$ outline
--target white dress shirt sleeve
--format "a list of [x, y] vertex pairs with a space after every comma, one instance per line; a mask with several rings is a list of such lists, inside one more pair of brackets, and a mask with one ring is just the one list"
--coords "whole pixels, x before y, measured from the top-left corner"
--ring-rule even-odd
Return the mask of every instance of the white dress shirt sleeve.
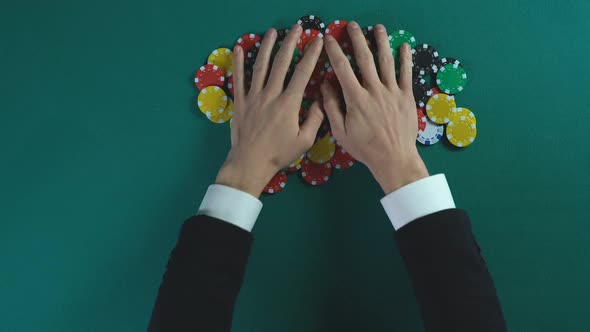
[[208, 189], [199, 208], [197, 215], [206, 215], [232, 224], [250, 232], [254, 225], [263, 206], [262, 202], [254, 196], [234, 188], [222, 185], [212, 184]]
[[381, 199], [381, 203], [395, 230], [399, 229], [412, 221], [427, 215], [448, 209], [455, 208], [455, 204], [448, 184], [444, 174], [438, 174], [414, 182], [400, 188]]

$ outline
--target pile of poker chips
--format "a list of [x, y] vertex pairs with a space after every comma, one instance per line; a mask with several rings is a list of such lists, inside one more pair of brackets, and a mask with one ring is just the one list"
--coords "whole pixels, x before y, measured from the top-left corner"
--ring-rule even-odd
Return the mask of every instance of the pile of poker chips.
[[[405, 30], [397, 30], [388, 37], [396, 65], [399, 66], [399, 48], [404, 43], [408, 43], [412, 48], [414, 70], [413, 91], [417, 107], [418, 125], [417, 141], [425, 145], [431, 145], [440, 141], [444, 134], [446, 124], [446, 136], [449, 142], [458, 147], [466, 147], [472, 143], [477, 134], [475, 116], [469, 109], [456, 106], [455, 96], [466, 88], [467, 76], [461, 63], [453, 58], [441, 58], [433, 47], [427, 44], [417, 45], [415, 37]], [[264, 193], [273, 194], [279, 192], [286, 186], [289, 174], [298, 173], [305, 182], [313, 186], [321, 185], [327, 183], [335, 169], [345, 171], [357, 162], [331, 135], [329, 122], [325, 119], [318, 132], [315, 144], [286, 168], [278, 172], [264, 188]], [[217, 48], [208, 56], [207, 63], [198, 69], [195, 75], [195, 84], [199, 91], [197, 101], [199, 110], [212, 122], [218, 124], [228, 122], [232, 125], [233, 105], [233, 70], [232, 66], [233, 52], [228, 48]], [[358, 78], [362, 80], [359, 70], [354, 61], [352, 44], [346, 29], [348, 22], [344, 20], [336, 20], [327, 25], [316, 15], [308, 15], [301, 18], [296, 22], [304, 28], [292, 57], [291, 65], [285, 84], [287, 84], [296, 65], [305, 52], [307, 45], [316, 38], [321, 38], [325, 35], [331, 35], [336, 39], [347, 56]], [[329, 81], [338, 85], [337, 77], [326, 54], [322, 53], [305, 91], [299, 115], [300, 123], [305, 119], [307, 112], [313, 101], [321, 97], [320, 86], [322, 82]], [[236, 44], [241, 46], [246, 56], [245, 63], [246, 86], [250, 83], [253, 67], [261, 45], [262, 38], [260, 34], [248, 33], [237, 39]], [[378, 51], [372, 27], [361, 28], [370, 49], [374, 54]], [[286, 36], [288, 29], [279, 29], [273, 57]]]

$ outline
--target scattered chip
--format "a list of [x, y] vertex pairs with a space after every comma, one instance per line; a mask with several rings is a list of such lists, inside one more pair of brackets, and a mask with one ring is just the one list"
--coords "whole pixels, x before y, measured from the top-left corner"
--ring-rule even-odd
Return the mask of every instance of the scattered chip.
[[316, 142], [310, 149], [307, 153], [307, 158], [311, 161], [315, 163], [321, 164], [328, 163], [333, 156], [335, 152], [336, 147], [329, 134], [327, 134]]
[[225, 111], [228, 104], [228, 100], [227, 96], [223, 90], [217, 86], [208, 86], [201, 90], [197, 98], [198, 106], [202, 113], [206, 115], [208, 119], [218, 119]]
[[212, 64], [217, 66], [222, 69], [226, 76], [230, 76], [233, 72], [233, 68], [232, 64], [233, 60], [233, 53], [230, 49], [226, 48], [218, 48], [211, 52], [208, 58], [208, 64]]
[[331, 176], [332, 172], [332, 168], [330, 163], [321, 164], [317, 164], [306, 158], [301, 162], [301, 174], [304, 180], [305, 181], [313, 186], [325, 184]]
[[447, 125], [447, 138], [452, 145], [459, 147], [464, 147], [468, 146], [473, 143], [477, 135], [476, 123], [472, 121], [467, 118], [463, 118], [462, 120], [456, 121], [450, 121]]
[[[411, 49], [416, 48], [416, 40], [414, 36], [410, 32], [403, 30], [399, 30], [389, 35], [389, 42], [392, 53], [395, 59], [397, 60], [399, 55], [399, 49], [404, 43], [408, 43]], [[398, 62], [400, 61], [395, 61]]]
[[352, 44], [351, 40], [347, 31], [347, 27], [348, 23], [346, 20], [335, 20], [334, 22], [330, 23], [327, 27], [325, 31], [326, 36], [330, 35], [337, 41], [345, 53], [352, 53], [353, 49], [352, 48]]
[[223, 87], [224, 85], [225, 79], [223, 70], [219, 67], [215, 65], [211, 64], [207, 64], [201, 67], [196, 72], [194, 81], [197, 88], [201, 90], [208, 86], [214, 86]]
[[297, 48], [303, 53], [308, 45], [317, 37], [322, 38], [323, 34], [318, 30], [310, 29], [306, 29], [308, 30], [304, 30], [299, 39], [297, 43]]
[[429, 89], [427, 83], [424, 79], [420, 78], [413, 80], [413, 92], [416, 105], [418, 108], [424, 107], [429, 98], [427, 94], [427, 93]]
[[345, 149], [340, 146], [337, 146], [334, 155], [330, 161], [330, 165], [331, 164], [333, 168], [341, 170], [347, 169], [354, 165], [356, 161], [356, 159], [349, 154]]
[[433, 71], [433, 65], [435, 65], [439, 58], [438, 52], [431, 46], [427, 44], [422, 44], [412, 49], [414, 68], [413, 66], [414, 71], [418, 73], [418, 75], [423, 76], [429, 74]]
[[419, 108], [417, 109], [418, 125], [418, 131], [425, 131], [427, 119], [425, 113], [424, 115], [424, 110], [423, 108]]
[[427, 114], [430, 119], [434, 122], [438, 124], [443, 124], [449, 122], [449, 117], [452, 111], [456, 106], [455, 97], [442, 93], [438, 93], [431, 97], [427, 103], [426, 108]]
[[287, 176], [286, 172], [282, 171], [278, 171], [280, 172], [276, 173], [266, 186], [264, 187], [263, 192], [269, 194], [274, 194], [279, 192], [286, 186], [287, 180]]
[[425, 145], [431, 145], [436, 143], [440, 141], [443, 136], [444, 130], [444, 126], [433, 122], [426, 118], [425, 129], [418, 131], [417, 141]]
[[476, 123], [476, 118], [473, 112], [470, 110], [466, 108], [459, 107], [453, 109], [452, 112], [449, 117], [450, 121], [458, 122], [459, 121], [470, 121], [474, 123]]
[[311, 29], [316, 30], [322, 33], [324, 33], [326, 28], [324, 23], [323, 22], [320, 18], [313, 15], [308, 15], [300, 18], [297, 22], [297, 24], [301, 25], [304, 31], [308, 29]]
[[251, 47], [258, 43], [262, 40], [261, 36], [254, 34], [245, 34], [237, 40], [236, 44], [242, 47], [244, 54], [247, 54]]
[[436, 80], [437, 84], [441, 90], [448, 94], [456, 94], [462, 91], [465, 87], [467, 83], [467, 75], [463, 67], [460, 66], [459, 63], [455, 63], [451, 64], [447, 64], [441, 67], [436, 76]]

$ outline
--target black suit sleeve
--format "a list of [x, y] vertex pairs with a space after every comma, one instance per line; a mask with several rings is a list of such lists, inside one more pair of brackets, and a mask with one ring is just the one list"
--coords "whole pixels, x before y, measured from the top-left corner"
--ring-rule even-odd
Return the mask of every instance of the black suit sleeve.
[[252, 234], [231, 224], [206, 216], [196, 216], [187, 220], [183, 225], [177, 243], [170, 256], [159, 291], [148, 329], [149, 332], [172, 332], [189, 331], [226, 332], [230, 331], [235, 302], [241, 287], [252, 242]]
[[463, 331], [476, 332], [499, 332], [506, 331], [506, 325], [493, 282], [471, 229], [469, 218], [463, 210], [449, 209], [417, 219], [393, 233], [413, 283], [423, 319], [425, 331], [430, 332], [450, 331], [457, 332]]

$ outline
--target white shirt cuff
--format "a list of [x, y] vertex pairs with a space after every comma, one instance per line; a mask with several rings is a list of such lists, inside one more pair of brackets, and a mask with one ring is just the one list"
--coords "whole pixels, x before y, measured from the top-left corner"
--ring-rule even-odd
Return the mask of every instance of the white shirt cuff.
[[414, 182], [400, 188], [381, 199], [381, 203], [395, 230], [399, 230], [400, 228], [413, 221], [424, 216], [448, 209], [455, 208], [455, 204], [451, 192], [444, 174], [438, 174]]
[[255, 197], [249, 194], [227, 186], [214, 184], [209, 186], [207, 191], [199, 208], [197, 215], [206, 215], [232, 224], [250, 232], [254, 225], [263, 206], [262, 202]]

